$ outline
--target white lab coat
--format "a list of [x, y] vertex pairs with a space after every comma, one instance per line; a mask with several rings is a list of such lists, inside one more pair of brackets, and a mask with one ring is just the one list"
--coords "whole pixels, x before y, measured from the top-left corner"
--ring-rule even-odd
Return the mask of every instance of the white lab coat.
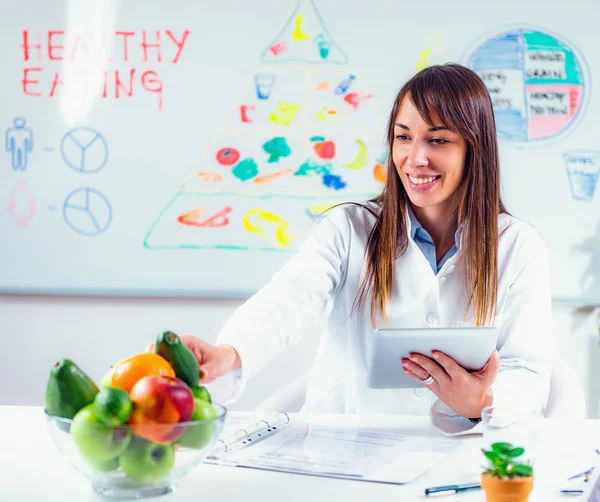
[[[242, 360], [242, 371], [229, 402], [237, 399], [252, 376], [309, 332], [323, 332], [311, 372], [303, 412], [344, 413], [368, 413], [430, 415], [435, 426], [450, 434], [472, 429], [473, 423], [455, 413], [426, 388], [382, 390], [367, 388], [365, 358], [372, 335], [368, 298], [361, 316], [350, 314], [364, 269], [367, 238], [375, 219], [365, 208], [349, 205], [335, 208], [313, 231], [296, 254], [273, 276], [272, 280], [240, 307], [226, 323], [215, 343], [235, 346]], [[544, 407], [548, 394], [552, 356], [551, 307], [550, 277], [546, 246], [531, 226], [511, 216], [501, 214], [499, 221], [498, 297], [495, 324], [501, 328], [498, 343], [500, 369], [492, 390], [495, 407], [511, 407], [514, 399], [530, 409]], [[416, 244], [409, 238], [408, 250], [397, 260], [395, 289], [389, 309], [389, 327], [450, 327], [475, 324], [472, 313], [465, 315], [467, 299], [459, 256], [461, 250], [446, 262], [437, 276]], [[408, 234], [410, 235], [410, 220], [407, 216]]]

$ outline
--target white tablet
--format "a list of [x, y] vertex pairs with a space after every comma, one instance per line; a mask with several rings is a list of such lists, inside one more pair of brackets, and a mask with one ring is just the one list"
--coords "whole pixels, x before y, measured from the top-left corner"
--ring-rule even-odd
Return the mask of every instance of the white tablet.
[[459, 328], [436, 328], [376, 329], [367, 356], [367, 386], [376, 389], [410, 388], [423, 387], [424, 385], [405, 374], [402, 367], [401, 360], [408, 357], [412, 353], [418, 353], [431, 358], [434, 350], [442, 352], [454, 359], [459, 365], [469, 371], [477, 371], [483, 368], [496, 347], [499, 329], [495, 327], [463, 327]]

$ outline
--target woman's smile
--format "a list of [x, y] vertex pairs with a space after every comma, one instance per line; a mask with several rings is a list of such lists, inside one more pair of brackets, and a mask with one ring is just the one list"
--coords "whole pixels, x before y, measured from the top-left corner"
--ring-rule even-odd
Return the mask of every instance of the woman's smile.
[[407, 177], [409, 182], [409, 188], [412, 190], [421, 191], [425, 191], [433, 189], [438, 183], [437, 183], [441, 176], [442, 175], [418, 175], [414, 176], [407, 173]]

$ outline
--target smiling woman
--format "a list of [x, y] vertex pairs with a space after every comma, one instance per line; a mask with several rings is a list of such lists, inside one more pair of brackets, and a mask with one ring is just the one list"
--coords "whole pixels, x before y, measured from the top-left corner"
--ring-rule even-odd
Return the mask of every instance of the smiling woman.
[[[407, 94], [403, 99], [394, 127], [395, 135], [392, 150], [393, 161], [405, 191], [408, 195], [413, 209], [418, 219], [436, 243], [436, 255], [437, 261], [449, 251], [454, 244], [454, 234], [457, 226], [455, 205], [456, 193], [463, 180], [465, 158], [467, 149], [466, 141], [459, 133], [451, 131], [446, 125], [432, 125], [426, 122]], [[432, 118], [435, 124], [442, 124], [437, 114]]]
[[[452, 132], [444, 125], [430, 126], [422, 117], [408, 96], [406, 95], [395, 125], [396, 133], [393, 150], [394, 163], [406, 190], [421, 193], [425, 196], [421, 202], [420, 206], [439, 206], [447, 201], [450, 196], [455, 193], [462, 180], [466, 150], [466, 143], [463, 137], [456, 133]], [[440, 123], [440, 119], [436, 117], [433, 122]], [[433, 192], [434, 187], [439, 190]]]
[[403, 226], [408, 210], [412, 211], [435, 245], [437, 262], [452, 250], [457, 229], [461, 228], [461, 237], [467, 244], [464, 254], [465, 273], [470, 293], [468, 307], [474, 307], [477, 325], [483, 325], [494, 317], [496, 292], [498, 216], [506, 212], [500, 198], [498, 148], [491, 100], [485, 85], [475, 73], [461, 65], [449, 64], [425, 69], [408, 81], [397, 95], [388, 123], [388, 142], [392, 156], [388, 171], [397, 170], [398, 177], [390, 176], [381, 199], [383, 210], [381, 233], [389, 245], [378, 246], [374, 238], [369, 247], [373, 258], [369, 260], [369, 270], [379, 267], [377, 275], [391, 278], [382, 288], [373, 287], [371, 315], [377, 308], [384, 313], [392, 290], [396, 246], [402, 254], [408, 243], [408, 234]]
[[[238, 398], [250, 377], [307, 334], [326, 326], [308, 384], [306, 402], [302, 411], [336, 413], [431, 414], [434, 425], [450, 433], [472, 428], [485, 406], [512, 407], [515, 398], [533, 410], [544, 406], [548, 393], [552, 348], [550, 286], [546, 247], [533, 228], [505, 212], [500, 196], [498, 148], [492, 103], [483, 81], [472, 71], [454, 63], [424, 68], [401, 88], [390, 113], [387, 134], [389, 150], [386, 185], [381, 195], [367, 202], [343, 204], [332, 209], [304, 243], [300, 251], [227, 321], [213, 346], [189, 334], [181, 338], [195, 354], [203, 371], [203, 383], [240, 368], [242, 376], [235, 382], [230, 402]], [[371, 389], [367, 384], [367, 356], [373, 342], [373, 330], [378, 327], [415, 328], [478, 326], [494, 325], [499, 328], [498, 344], [481, 371], [468, 372], [444, 353], [434, 352], [431, 358], [416, 353], [399, 362], [407, 375], [427, 386], [423, 393], [412, 389]]]

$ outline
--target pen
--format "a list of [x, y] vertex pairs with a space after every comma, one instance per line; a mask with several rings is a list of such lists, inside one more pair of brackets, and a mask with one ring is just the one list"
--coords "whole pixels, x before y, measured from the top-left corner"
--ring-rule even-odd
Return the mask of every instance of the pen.
[[584, 493], [584, 491], [580, 489], [563, 489], [559, 491], [561, 494], [574, 495], [580, 495]]
[[481, 485], [478, 483], [473, 483], [469, 484], [455, 485], [450, 485], [434, 487], [426, 488], [425, 491], [425, 495], [428, 496], [434, 494], [441, 494], [447, 492], [451, 492], [456, 493], [464, 491], [477, 489], [481, 489]]

